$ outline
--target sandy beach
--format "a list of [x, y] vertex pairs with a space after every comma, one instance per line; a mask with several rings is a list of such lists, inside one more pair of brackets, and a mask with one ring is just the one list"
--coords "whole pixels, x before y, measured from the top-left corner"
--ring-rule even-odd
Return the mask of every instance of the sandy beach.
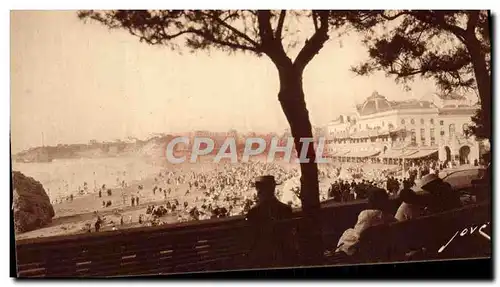
[[[89, 232], [95, 232], [94, 225], [99, 215], [104, 221], [100, 230], [124, 229], [151, 225], [152, 215], [147, 213], [148, 206], [153, 205], [157, 207], [161, 205], [166, 206], [167, 202], [173, 203], [176, 199], [180, 203], [175, 211], [171, 211], [159, 218], [158, 224], [169, 224], [192, 219], [187, 211], [194, 206], [200, 206], [207, 197], [207, 190], [199, 187], [189, 186], [189, 181], [172, 179], [178, 176], [182, 177], [191, 173], [204, 174], [220, 169], [223, 165], [214, 163], [207, 157], [196, 163], [187, 163], [161, 166], [146, 164], [141, 160], [125, 158], [121, 166], [116, 158], [109, 159], [109, 163], [101, 159], [96, 162], [90, 160], [85, 162], [86, 166], [82, 165], [82, 161], [77, 162], [78, 172], [83, 173], [82, 178], [90, 182], [89, 175], [95, 173], [94, 169], [98, 169], [100, 180], [97, 185], [102, 187], [101, 183], [117, 181], [113, 184], [107, 184], [104, 188], [90, 189], [84, 194], [74, 193], [72, 201], [69, 194], [52, 193], [48, 192], [54, 207], [55, 215], [51, 224], [43, 228], [16, 235], [16, 239], [43, 237]], [[298, 168], [298, 164], [282, 162], [276, 162], [271, 165], [271, 171], [278, 166], [282, 174]], [[320, 190], [323, 194], [321, 200], [326, 200], [325, 195], [333, 179], [327, 178], [320, 178]], [[277, 196], [281, 199], [283, 189], [300, 183], [297, 177], [277, 187]], [[72, 162], [67, 162], [67, 168], [57, 167], [61, 172], [60, 177], [72, 174]], [[63, 181], [57, 177], [57, 173], [53, 173], [51, 178], [43, 178], [39, 179], [45, 187], [44, 181], [50, 183]], [[238, 203], [233, 213], [239, 214], [242, 209], [242, 204]], [[251, 197], [254, 189], [250, 189], [241, 195]], [[248, 173], [244, 176], [250, 180], [259, 174]], [[132, 205], [132, 198], [139, 198], [139, 204]], [[255, 157], [255, 162], [262, 164], [263, 160]], [[37, 173], [32, 172], [27, 176], [32, 176], [37, 179]], [[142, 214], [143, 223], [139, 223], [139, 218]], [[83, 182], [74, 180], [73, 185]], [[44, 170], [52, 164], [45, 164]], [[111, 206], [104, 206], [110, 200]], [[228, 167], [238, 167], [237, 163]], [[102, 190], [100, 198], [98, 189]], [[183, 207], [187, 201], [188, 208]], [[79, 178], [77, 174], [72, 178]], [[111, 195], [107, 194], [111, 189]]]
[[[95, 232], [94, 225], [98, 215], [105, 221], [99, 230], [123, 229], [151, 225], [152, 216], [145, 213], [149, 205], [157, 206], [178, 200], [180, 208], [159, 218], [161, 224], [178, 223], [180, 215], [185, 218], [190, 217], [183, 207], [183, 203], [195, 204], [203, 200], [204, 195], [202, 189], [190, 188], [187, 182], [169, 182], [158, 174], [174, 171], [177, 176], [191, 172], [200, 172], [209, 171], [218, 167], [213, 163], [208, 159], [195, 164], [189, 163], [173, 166], [147, 167], [148, 174], [141, 172], [142, 179], [126, 180], [126, 187], [106, 187], [99, 198], [99, 191], [90, 191], [86, 194], [75, 194], [72, 201], [68, 195], [64, 196], [49, 193], [54, 208], [55, 214], [51, 224], [42, 228], [16, 235], [16, 240], [20, 239], [73, 234], [87, 232], [90, 224], [91, 232]], [[152, 192], [155, 186], [164, 190], [171, 190], [170, 194], [158, 191]], [[139, 198], [139, 205], [132, 206], [131, 197]], [[111, 206], [103, 207], [103, 202], [111, 201]], [[110, 176], [117, 175], [119, 171], [110, 171]], [[286, 168], [291, 168], [295, 165], [283, 163]], [[143, 223], [139, 224], [139, 217], [142, 213]], [[107, 194], [107, 189], [111, 189], [111, 195]], [[185, 194], [187, 190], [191, 190], [189, 194]], [[120, 223], [123, 217], [123, 225]], [[50, 182], [55, 180], [50, 178]]]

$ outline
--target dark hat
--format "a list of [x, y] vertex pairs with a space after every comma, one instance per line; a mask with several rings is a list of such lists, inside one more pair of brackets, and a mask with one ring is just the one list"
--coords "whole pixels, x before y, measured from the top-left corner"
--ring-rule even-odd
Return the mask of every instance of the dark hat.
[[255, 183], [258, 184], [265, 184], [276, 185], [280, 185], [275, 181], [275, 177], [271, 175], [263, 175], [265, 176], [260, 176], [255, 179]]
[[408, 204], [426, 205], [428, 199], [429, 199], [428, 195], [430, 194], [421, 192], [418, 193], [411, 189], [402, 189], [399, 193], [399, 198], [404, 202]]

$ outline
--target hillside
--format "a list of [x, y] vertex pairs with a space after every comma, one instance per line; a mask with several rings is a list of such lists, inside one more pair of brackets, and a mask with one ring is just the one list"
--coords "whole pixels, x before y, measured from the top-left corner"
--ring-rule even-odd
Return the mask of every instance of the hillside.
[[88, 144], [61, 144], [54, 146], [35, 147], [18, 153], [13, 155], [13, 160], [17, 162], [49, 162], [55, 159], [90, 158], [125, 156], [133, 155], [151, 157], [158, 157], [164, 155], [163, 149], [165, 148], [166, 144], [174, 136], [168, 135], [159, 135], [146, 140], [141, 140], [135, 139], [129, 142], [122, 141], [106, 142], [99, 142], [93, 141]]
[[[13, 155], [13, 160], [17, 162], [49, 162], [55, 159], [90, 158], [125, 156], [143, 156], [149, 159], [155, 160], [164, 160], [166, 155], [165, 150], [169, 141], [178, 136], [162, 134], [157, 134], [146, 140], [142, 140], [134, 138], [127, 141], [118, 140], [111, 142], [103, 142], [91, 141], [87, 144], [61, 144], [54, 146], [35, 147], [18, 153]], [[250, 133], [246, 135], [231, 134], [227, 133], [194, 132], [184, 136], [189, 137], [192, 144], [194, 136], [207, 137], [213, 139], [215, 147], [212, 154], [216, 154], [224, 142], [229, 137], [236, 137], [238, 153], [242, 153], [245, 146], [244, 138], [257, 137], [265, 139], [266, 143], [265, 153], [269, 150], [272, 137], [278, 136], [274, 133], [264, 134]], [[278, 144], [281, 146], [286, 145], [286, 141], [283, 137]], [[179, 144], [176, 149], [183, 148]], [[189, 144], [186, 148], [189, 150], [191, 147]]]

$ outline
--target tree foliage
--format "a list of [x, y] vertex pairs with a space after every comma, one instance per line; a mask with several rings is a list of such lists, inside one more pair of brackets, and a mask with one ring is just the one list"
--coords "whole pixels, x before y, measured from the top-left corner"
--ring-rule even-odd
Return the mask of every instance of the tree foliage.
[[[123, 29], [147, 43], [153, 45], [163, 45], [175, 50], [186, 48], [190, 51], [215, 49], [233, 53], [238, 51], [254, 54], [258, 56], [265, 55], [269, 57], [278, 70], [280, 85], [279, 100], [294, 137], [297, 151], [300, 151], [303, 143], [299, 141], [301, 137], [312, 137], [311, 126], [302, 88], [302, 75], [305, 68], [330, 38], [331, 32], [350, 25], [355, 28], [368, 27], [376, 23], [373, 11], [340, 11], [318, 10], [307, 11], [267, 10], [127, 10], [96, 11], [78, 11], [78, 15], [82, 20], [90, 19], [99, 22], [112, 29]], [[302, 172], [318, 168], [314, 165], [301, 165]], [[314, 162], [315, 154], [312, 146], [308, 151], [308, 158]], [[316, 199], [308, 203], [303, 202], [304, 206], [320, 206]], [[301, 45], [293, 60], [289, 51]], [[305, 176], [311, 184], [317, 171]], [[318, 186], [309, 187], [317, 192]], [[304, 29], [304, 23], [308, 24], [309, 29]], [[307, 39], [301, 36], [308, 34]]]
[[[483, 107], [488, 105], [485, 87], [489, 85], [489, 16], [483, 12], [465, 11], [344, 11], [316, 10], [309, 11], [265, 10], [130, 10], [97, 11], [78, 11], [79, 18], [94, 20], [112, 29], [122, 29], [151, 45], [162, 45], [178, 51], [185, 49], [191, 51], [216, 49], [230, 53], [239, 52], [249, 53], [258, 56], [266, 55], [274, 64], [278, 71], [280, 86], [278, 99], [289, 124], [296, 150], [300, 153], [303, 144], [299, 139], [313, 136], [302, 85], [302, 75], [307, 65], [320, 51], [335, 31], [341, 34], [354, 29], [363, 32], [365, 36], [364, 42], [369, 48], [370, 60], [354, 69], [358, 73], [364, 75], [377, 70], [385, 71], [389, 75], [395, 75], [398, 81], [408, 81], [417, 75], [434, 79], [443, 90], [450, 91], [461, 88], [478, 88]], [[319, 242], [309, 244], [308, 248], [316, 249], [313, 253], [322, 257], [320, 228], [318, 170], [316, 165], [314, 148], [310, 144], [306, 156], [312, 163], [301, 163], [301, 199], [306, 218], [315, 218], [303, 229], [314, 233]], [[291, 57], [291, 49], [297, 52], [295, 57]], [[304, 23], [308, 23], [309, 29], [304, 29]], [[487, 117], [482, 115], [482, 121]]]
[[[250, 53], [259, 56], [266, 55], [274, 64], [278, 71], [280, 86], [278, 99], [289, 124], [297, 152], [301, 152], [303, 143], [300, 138], [312, 138], [312, 129], [306, 104], [302, 84], [302, 75], [306, 66], [323, 47], [333, 30], [345, 27], [352, 23], [352, 27], [370, 26], [374, 21], [373, 12], [313, 10], [312, 11], [224, 10], [118, 10], [114, 11], [78, 11], [80, 19], [92, 19], [112, 29], [123, 29], [147, 43], [153, 45], [162, 45], [179, 51], [186, 47], [189, 51], [204, 50], [221, 50], [229, 53], [240, 52]], [[310, 243], [305, 248], [311, 250], [306, 253], [319, 260], [322, 254], [318, 173], [314, 148], [312, 144], [307, 148], [307, 158], [311, 163], [301, 163], [301, 198], [303, 211], [308, 222], [302, 232], [311, 238]], [[293, 60], [290, 51], [302, 44]], [[309, 29], [300, 30], [308, 22]], [[308, 34], [307, 40], [301, 36]]]
[[359, 75], [368, 75], [375, 71], [384, 71], [386, 75], [395, 77], [395, 81], [406, 85], [416, 77], [420, 77], [434, 80], [439, 88], [445, 93], [460, 92], [474, 90], [479, 91], [479, 96], [482, 108], [473, 119], [475, 124], [472, 128], [472, 133], [481, 138], [489, 138], [491, 133], [491, 66], [490, 62], [491, 56], [490, 24], [488, 11], [434, 11], [430, 10], [422, 11], [404, 10], [400, 11], [384, 11], [376, 12], [378, 24], [365, 29], [363, 42], [368, 47], [369, 59], [352, 69]]
[[329, 38], [328, 32], [351, 23], [355, 25], [375, 23], [374, 19], [370, 17], [373, 12], [355, 11], [323, 11], [275, 10], [276, 11], [256, 10], [120, 10], [100, 11], [89, 10], [78, 12], [78, 17], [83, 20], [90, 19], [97, 21], [112, 29], [124, 29], [144, 42], [153, 45], [161, 45], [180, 50], [185, 47], [191, 51], [216, 49], [232, 53], [236, 51], [250, 52], [259, 55], [265, 54], [272, 57], [296, 47], [300, 41], [299, 34], [308, 31], [301, 31], [296, 24], [307, 22], [314, 28], [313, 33], [305, 43], [294, 62], [298, 63], [312, 58]]

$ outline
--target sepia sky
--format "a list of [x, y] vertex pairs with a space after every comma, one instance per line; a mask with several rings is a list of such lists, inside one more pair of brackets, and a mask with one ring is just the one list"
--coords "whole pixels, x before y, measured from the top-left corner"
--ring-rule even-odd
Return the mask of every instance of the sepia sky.
[[[110, 30], [98, 23], [79, 21], [75, 11], [17, 11], [11, 13], [11, 132], [13, 152], [41, 145], [43, 132], [45, 145], [55, 145], [59, 143], [87, 143], [90, 139], [103, 140], [123, 139], [130, 136], [144, 138], [151, 134], [200, 130], [224, 131], [234, 128], [240, 131], [282, 132], [288, 126], [277, 99], [278, 85], [277, 72], [269, 59], [248, 54], [227, 55], [223, 52], [200, 53], [191, 54], [186, 50], [182, 55], [160, 46], [149, 46], [121, 30]], [[354, 34], [338, 39], [332, 33], [332, 38], [306, 68], [304, 76], [304, 88], [312, 125], [324, 125], [341, 113], [353, 111], [355, 103], [360, 103], [375, 90], [391, 100], [429, 97], [435, 90], [433, 82], [416, 81], [409, 93], [382, 74], [366, 77], [356, 76], [348, 69], [367, 57], [367, 52], [360, 43], [359, 35]]]

